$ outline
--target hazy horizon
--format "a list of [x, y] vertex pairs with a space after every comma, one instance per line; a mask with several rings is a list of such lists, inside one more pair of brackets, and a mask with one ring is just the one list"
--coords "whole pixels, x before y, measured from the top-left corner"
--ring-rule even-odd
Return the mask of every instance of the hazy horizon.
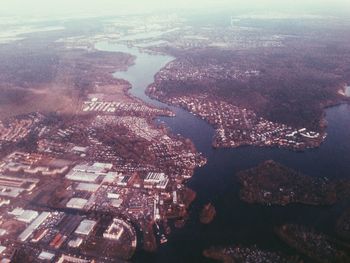
[[350, 12], [350, 2], [346, 0], [303, 0], [287, 0], [282, 2], [275, 0], [248, 0], [244, 1], [240, 0], [194, 0], [190, 1], [182, 0], [171, 1], [157, 0], [128, 0], [130, 1], [97, 0], [29, 0], [24, 2], [20, 0], [3, 0], [0, 10], [1, 16], [62, 16], [79, 16], [83, 15], [92, 16], [112, 15], [157, 12], [162, 11], [185, 10], [217, 10], [222, 9], [236, 11], [242, 10], [246, 12], [255, 11], [291, 13], [296, 12], [316, 14], [321, 14], [338, 13], [345, 14]]

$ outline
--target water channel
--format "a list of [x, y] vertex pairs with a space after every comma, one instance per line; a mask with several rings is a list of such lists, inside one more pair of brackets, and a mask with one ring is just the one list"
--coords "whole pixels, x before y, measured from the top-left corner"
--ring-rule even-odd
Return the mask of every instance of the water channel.
[[[274, 148], [243, 147], [236, 149], [213, 149], [211, 143], [214, 132], [213, 128], [204, 121], [179, 107], [170, 107], [145, 95], [145, 90], [153, 81], [156, 73], [174, 58], [165, 55], [145, 53], [136, 48], [114, 43], [100, 42], [95, 46], [98, 50], [129, 53], [136, 57], [135, 64], [129, 67], [127, 71], [114, 73], [114, 77], [128, 80], [132, 86], [130, 93], [146, 102], [159, 107], [169, 107], [175, 112], [176, 117], [161, 117], [157, 121], [165, 123], [174, 134], [179, 134], [193, 141], [198, 151], [202, 152], [208, 159], [208, 164], [196, 170], [194, 176], [188, 181], [187, 185], [197, 192], [197, 197], [190, 210], [190, 217], [185, 227], [175, 231], [170, 235], [168, 243], [161, 246], [158, 252], [152, 255], [140, 252], [135, 255], [134, 262], [212, 262], [202, 256], [202, 250], [213, 245], [240, 244], [247, 245], [258, 244], [259, 247], [290, 252], [288, 248], [275, 237], [273, 230], [275, 226], [288, 222], [293, 222], [313, 226], [325, 232], [332, 233], [335, 219], [341, 214], [343, 204], [329, 207], [315, 207], [300, 205], [291, 205], [287, 207], [248, 205], [240, 201], [238, 197], [238, 185], [234, 175], [237, 171], [255, 166], [263, 161], [272, 159], [311, 176], [325, 176], [332, 179], [349, 178], [350, 164], [350, 105], [342, 105], [325, 110], [328, 123], [328, 136], [325, 142], [319, 148], [302, 152], [296, 152]], [[199, 220], [199, 213], [203, 205], [210, 201], [216, 206], [217, 216], [210, 225], [200, 225]]]

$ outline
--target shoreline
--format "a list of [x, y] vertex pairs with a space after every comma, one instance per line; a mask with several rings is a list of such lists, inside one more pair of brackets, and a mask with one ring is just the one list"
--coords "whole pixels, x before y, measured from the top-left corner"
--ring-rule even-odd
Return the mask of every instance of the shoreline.
[[[152, 104], [133, 94], [132, 95], [132, 90], [135, 88], [129, 80], [115, 76], [120, 70], [110, 73], [113, 79], [119, 80], [127, 83], [127, 88], [122, 89], [125, 96], [142, 104], [150, 107], [154, 109], [164, 110], [169, 112], [169, 114], [159, 115], [161, 114], [156, 114], [151, 117], [151, 124], [154, 128], [159, 129], [163, 129], [169, 137], [173, 139], [176, 137], [181, 141], [186, 142], [186, 144], [190, 143], [190, 149], [193, 154], [200, 154], [192, 140], [190, 140], [181, 135], [173, 133], [170, 128], [161, 124], [157, 124], [155, 121], [161, 117], [167, 117], [172, 118], [177, 115], [170, 109], [166, 107], [160, 107]], [[169, 216], [165, 216], [164, 223], [167, 227], [166, 228], [170, 229], [166, 222], [169, 220], [175, 220], [175, 228], [182, 228], [186, 223], [189, 213], [189, 209], [191, 205], [194, 201], [196, 197], [196, 193], [192, 189], [185, 186], [184, 198], [185, 206], [183, 211], [179, 211], [178, 215]], [[159, 242], [157, 239], [156, 233], [148, 231], [144, 231], [150, 233], [144, 236], [144, 241], [147, 242], [143, 244], [145, 251], [151, 252], [155, 252], [159, 247]], [[202, 166], [206, 164], [207, 160], [203, 155], [201, 161], [196, 167], [190, 168], [191, 172], [187, 177], [178, 182], [181, 185], [185, 185], [188, 181], [194, 174], [196, 168]], [[136, 55], [124, 52], [135, 58], [133, 64], [128, 66], [128, 69], [122, 72], [127, 72], [129, 68], [136, 65], [137, 56]], [[156, 220], [150, 225], [149, 225], [148, 229], [153, 229], [156, 224]], [[147, 85], [144, 90], [146, 96], [146, 91], [148, 87]], [[158, 72], [152, 76], [154, 78]], [[181, 221], [182, 223], [176, 224]], [[152, 85], [152, 83], [148, 85]], [[152, 99], [151, 97], [148, 98]]]

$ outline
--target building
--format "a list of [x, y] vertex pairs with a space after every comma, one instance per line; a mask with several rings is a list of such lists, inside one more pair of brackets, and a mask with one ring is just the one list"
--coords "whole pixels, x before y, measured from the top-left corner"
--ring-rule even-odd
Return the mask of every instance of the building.
[[79, 153], [81, 153], [82, 154], [87, 152], [88, 148], [88, 147], [75, 146], [72, 148], [72, 152]]
[[71, 198], [66, 205], [66, 207], [76, 209], [83, 209], [86, 204], [87, 204], [88, 200], [81, 198]]
[[56, 262], [59, 263], [91, 263], [95, 262], [94, 260], [90, 260], [76, 257], [75, 256], [62, 254], [58, 261]]
[[0, 244], [0, 254], [4, 252], [6, 249], [6, 247], [5, 246], [1, 246]]
[[164, 180], [159, 182], [156, 186], [156, 188], [161, 189], [166, 189], [167, 186], [169, 182], [169, 180], [167, 179]]
[[122, 205], [123, 201], [122, 199], [111, 199], [111, 201], [110, 202], [113, 207], [118, 208]]
[[9, 205], [10, 204], [10, 200], [8, 199], [4, 199], [0, 198], [0, 207], [7, 205]]
[[123, 233], [124, 233], [124, 229], [122, 224], [121, 223], [119, 219], [114, 219], [112, 224], [111, 224], [103, 235], [104, 237], [108, 239], [119, 240]]
[[25, 229], [19, 236], [19, 240], [23, 242], [27, 240], [32, 234], [34, 230], [35, 230], [49, 217], [51, 213], [49, 212], [43, 212]]
[[48, 260], [46, 261], [52, 260], [55, 256], [55, 254], [45, 251], [42, 251], [39, 255], [38, 259], [43, 260]]
[[42, 229], [36, 232], [31, 241], [35, 243], [39, 242], [44, 236], [48, 233], [49, 229], [45, 228]]
[[167, 176], [163, 173], [159, 173], [151, 172], [150, 173], [149, 172], [144, 180], [145, 186], [146, 188], [155, 187], [159, 189], [164, 189], [167, 187], [169, 180]]
[[79, 237], [73, 240], [71, 240], [68, 242], [68, 246], [75, 248], [77, 248], [82, 244], [83, 240], [83, 239]]
[[162, 181], [167, 179], [167, 178], [164, 173], [159, 173], [151, 172], [149, 173], [148, 173], [144, 181], [145, 183], [152, 184], [157, 184]]
[[4, 236], [7, 232], [6, 229], [2, 229], [1, 227], [0, 232], [0, 236]]
[[122, 174], [117, 172], [108, 172], [104, 178], [103, 183], [112, 183], [116, 181], [119, 177], [122, 177]]
[[29, 192], [33, 190], [39, 181], [38, 179], [20, 178], [13, 176], [4, 176], [0, 174], [0, 196], [10, 197], [14, 198], [18, 196], [24, 191], [25, 191]]
[[99, 176], [105, 176], [108, 172], [113, 166], [112, 164], [108, 163], [94, 163], [93, 165], [83, 164], [76, 165], [66, 176], [67, 179], [75, 181], [90, 182], [95, 182]]
[[76, 188], [76, 190], [81, 191], [92, 192], [96, 192], [98, 189], [100, 185], [99, 184], [87, 183], [79, 183]]
[[112, 169], [113, 165], [114, 164], [108, 163], [101, 163], [97, 162], [93, 164], [92, 167], [104, 170], [108, 170]]
[[96, 224], [96, 221], [90, 220], [84, 219], [86, 220], [83, 220], [75, 231], [76, 234], [83, 235], [89, 235], [94, 228]]
[[127, 186], [131, 178], [131, 176], [124, 175], [126, 176], [121, 176], [117, 178], [117, 185], [120, 186]]
[[12, 212], [8, 213], [15, 216], [16, 218], [16, 220], [23, 222], [28, 223], [32, 222], [39, 214], [37, 211], [31, 210], [25, 210], [21, 208], [15, 208]]
[[99, 176], [99, 174], [92, 173], [84, 171], [76, 170], [71, 170], [66, 176], [67, 179], [74, 181], [88, 182], [91, 183], [95, 182]]

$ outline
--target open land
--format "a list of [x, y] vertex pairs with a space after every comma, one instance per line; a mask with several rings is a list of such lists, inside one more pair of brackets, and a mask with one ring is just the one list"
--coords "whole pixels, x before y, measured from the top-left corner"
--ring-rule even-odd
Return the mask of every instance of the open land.
[[133, 57], [127, 54], [121, 53], [102, 52], [94, 50], [74, 49], [66, 49], [63, 43], [51, 42], [49, 38], [41, 41], [33, 39], [29, 39], [9, 45], [2, 45], [0, 49], [0, 55], [3, 62], [0, 66], [0, 80], [1, 84], [0, 89], [0, 116], [1, 118], [34, 112], [49, 112], [56, 111], [69, 114], [76, 113], [83, 97], [97, 85], [103, 85], [116, 86], [117, 91], [119, 85], [125, 85], [125, 83], [114, 79], [110, 73], [120, 70], [124, 70], [133, 63]]

